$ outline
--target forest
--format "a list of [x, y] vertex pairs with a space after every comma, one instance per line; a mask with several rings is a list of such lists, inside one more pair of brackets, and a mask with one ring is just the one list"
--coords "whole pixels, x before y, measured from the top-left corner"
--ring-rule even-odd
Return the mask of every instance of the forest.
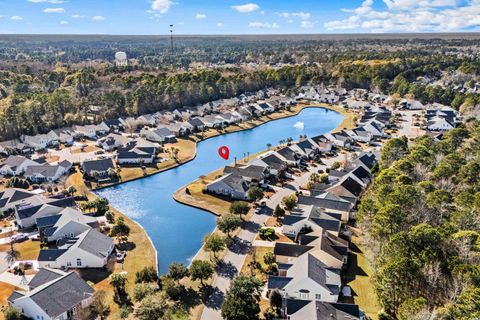
[[[173, 53], [169, 48], [167, 38], [90, 36], [67, 37], [57, 36], [18, 36], [1, 36], [0, 41], [0, 139], [4, 140], [18, 137], [22, 134], [46, 133], [53, 128], [100, 121], [121, 116], [133, 116], [185, 106], [194, 106], [214, 100], [233, 97], [242, 93], [272, 87], [283, 89], [289, 95], [305, 84], [321, 84], [342, 86], [348, 89], [365, 88], [380, 93], [397, 94], [401, 97], [412, 97], [425, 103], [438, 102], [459, 109], [472, 107], [480, 102], [479, 95], [458, 90], [455, 86], [474, 86], [480, 74], [480, 64], [475, 54], [479, 47], [479, 38], [473, 36], [460, 39], [441, 37], [429, 39], [418, 38], [373, 38], [366, 36], [357, 38], [339, 37], [288, 37], [281, 41], [277, 37], [181, 37], [176, 40]], [[112, 62], [116, 50], [125, 50], [131, 59], [129, 66], [117, 67]], [[427, 85], [416, 81], [419, 76], [445, 80], [447, 85]], [[93, 115], [89, 113], [89, 106], [101, 106], [101, 111]]]
[[374, 257], [374, 287], [380, 302], [385, 309], [384, 319], [418, 319], [463, 320], [480, 318], [480, 232], [480, 146], [480, 121], [471, 119], [463, 126], [447, 132], [439, 142], [428, 136], [421, 136], [410, 144], [404, 136], [387, 141], [382, 152], [380, 165], [373, 183], [360, 202], [358, 222], [365, 232], [365, 241]]

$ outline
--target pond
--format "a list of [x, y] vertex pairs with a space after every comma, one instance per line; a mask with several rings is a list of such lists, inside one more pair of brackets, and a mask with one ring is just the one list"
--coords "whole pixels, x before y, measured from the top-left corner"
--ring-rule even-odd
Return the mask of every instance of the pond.
[[[201, 246], [203, 237], [215, 228], [216, 217], [205, 211], [177, 203], [172, 197], [173, 193], [181, 187], [195, 180], [200, 176], [208, 173], [233, 162], [234, 156], [241, 160], [247, 152], [253, 154], [267, 149], [267, 144], [277, 145], [280, 141], [290, 137], [297, 141], [300, 134], [310, 137], [326, 133], [337, 127], [343, 119], [342, 115], [334, 111], [322, 108], [308, 108], [301, 111], [298, 115], [269, 122], [249, 130], [226, 134], [209, 139], [197, 144], [197, 157], [192, 161], [167, 171], [137, 180], [95, 191], [97, 195], [108, 199], [113, 206], [139, 223], [149, 235], [157, 251], [159, 272], [164, 273], [168, 271], [168, 266], [173, 262], [184, 263], [188, 264]], [[228, 146], [230, 150], [230, 160], [224, 160], [218, 155], [217, 151], [220, 146]]]

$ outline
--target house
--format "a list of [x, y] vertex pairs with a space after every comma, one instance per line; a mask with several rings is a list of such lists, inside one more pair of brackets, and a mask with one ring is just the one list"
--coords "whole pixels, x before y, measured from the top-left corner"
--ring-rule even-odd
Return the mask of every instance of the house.
[[345, 132], [354, 140], [358, 142], [368, 143], [369, 142], [374, 138], [372, 132], [368, 131], [363, 127], [357, 127], [353, 129]]
[[194, 118], [190, 118], [188, 121], [188, 122], [192, 127], [192, 131], [195, 132], [200, 132], [205, 130], [205, 125], [201, 119], [201, 118], [196, 117]]
[[341, 289], [341, 285], [340, 270], [326, 267], [324, 263], [313, 255], [307, 252], [295, 260], [293, 264], [288, 266], [285, 272], [285, 276], [269, 276], [267, 286], [269, 292], [274, 289], [278, 289], [285, 299], [292, 298], [302, 300], [317, 300], [329, 302], [337, 302]]
[[162, 126], [159, 126], [158, 128], [152, 129], [145, 128], [141, 130], [140, 134], [146, 138], [147, 140], [160, 143], [164, 143], [173, 142], [176, 140], [175, 135], [173, 132], [166, 127]]
[[24, 144], [31, 148], [35, 150], [40, 150], [45, 149], [48, 145], [53, 145], [55, 141], [49, 138], [49, 136], [44, 134], [39, 134], [34, 136], [24, 135], [21, 136], [20, 139]]
[[0, 167], [0, 174], [7, 176], [17, 176], [22, 175], [26, 171], [29, 166], [34, 166], [38, 165], [38, 163], [23, 156], [11, 155], [6, 159]]
[[381, 122], [377, 122], [376, 120], [371, 120], [363, 125], [363, 129], [371, 133], [373, 137], [379, 138], [384, 137], [384, 132], [382, 128], [383, 126]]
[[300, 195], [298, 197], [298, 205], [312, 205], [322, 209], [329, 213], [336, 213], [341, 215], [341, 220], [344, 222], [348, 222], [351, 211], [353, 207], [352, 203], [332, 193], [328, 192], [323, 192], [319, 194], [314, 194], [310, 196]]
[[97, 226], [97, 218], [86, 215], [79, 211], [69, 207], [63, 209], [56, 215], [38, 218], [36, 220], [36, 225], [39, 231], [41, 238], [48, 242], [55, 242], [61, 239], [73, 238], [88, 230]]
[[455, 127], [455, 123], [446, 117], [436, 116], [428, 118], [427, 117], [426, 127], [428, 130], [433, 131], [447, 131], [452, 129]]
[[103, 178], [108, 177], [109, 173], [109, 170], [115, 170], [115, 166], [111, 158], [103, 158], [105, 159], [101, 159], [87, 160], [82, 163], [82, 169], [85, 174], [92, 177], [96, 175], [101, 178]]
[[94, 229], [89, 229], [76, 236], [78, 237], [64, 239], [58, 242], [58, 247], [55, 249], [50, 249], [40, 250], [39, 255], [37, 259], [40, 267], [46, 267], [58, 269], [69, 268], [103, 268], [107, 263], [110, 256], [114, 249], [114, 241], [109, 237], [101, 233]]
[[12, 188], [8, 188], [0, 192], [0, 212], [4, 212], [14, 210], [17, 205], [26, 204], [40, 204], [45, 203], [47, 198], [44, 197], [35, 192], [29, 191], [22, 189]]
[[120, 119], [109, 119], [111, 120], [106, 120], [101, 123], [102, 126], [110, 128], [109, 129], [109, 131], [117, 131], [123, 128], [124, 128], [124, 126]]
[[341, 224], [341, 214], [329, 212], [321, 208], [311, 205], [304, 205], [300, 204], [288, 214], [284, 216], [284, 220], [282, 228], [282, 233], [292, 238], [295, 238], [305, 230], [318, 231], [324, 230], [332, 233], [335, 235], [339, 235]]
[[353, 139], [343, 130], [341, 131], [332, 133], [328, 133], [324, 135], [323, 135], [326, 139], [328, 141], [335, 145], [335, 146], [347, 148], [350, 147], [353, 142]]
[[251, 119], [253, 115], [252, 112], [248, 106], [243, 106], [239, 107], [237, 112], [241, 117], [243, 121], [245, 121]]
[[110, 133], [105, 137], [97, 141], [98, 146], [102, 148], [103, 150], [108, 151], [114, 150], [120, 146], [127, 144], [131, 139], [119, 133]]
[[14, 209], [15, 213], [16, 222], [19, 228], [29, 228], [35, 225], [37, 219], [43, 217], [59, 214], [64, 208], [70, 207], [74, 207], [76, 205], [74, 199], [70, 197], [64, 198], [47, 198], [43, 197], [39, 199], [35, 198], [26, 200], [26, 201], [16, 205]]
[[[307, 138], [300, 141], [291, 146], [301, 150], [299, 151], [306, 155], [308, 159], [313, 159], [318, 155], [320, 151], [318, 146], [316, 142], [312, 139], [311, 138]], [[291, 148], [294, 150], [296, 149]]]
[[203, 123], [204, 123], [205, 127], [210, 128], [222, 128], [224, 124], [224, 120], [210, 115], [211, 116], [205, 116], [200, 118]]
[[188, 122], [176, 122], [166, 125], [166, 127], [172, 132], [173, 132], [176, 137], [179, 137], [184, 136], [190, 134], [193, 128]]
[[47, 268], [42, 268], [32, 279], [29, 284], [30, 290], [26, 292], [22, 291], [14, 291], [8, 299], [9, 305], [21, 312], [26, 317], [33, 319], [75, 319], [80, 316], [81, 310], [86, 308], [91, 304], [94, 290], [90, 285], [74, 272], [67, 273], [59, 270], [55, 270]]
[[244, 178], [233, 173], [229, 173], [213, 181], [206, 186], [207, 191], [215, 194], [222, 195], [230, 197], [234, 199], [246, 200], [248, 199], [247, 194], [249, 188], [249, 184]]
[[314, 248], [308, 252], [314, 256], [324, 264], [327, 268], [341, 269], [346, 267], [348, 259], [349, 247], [349, 242], [341, 238], [340, 238], [331, 232], [327, 232], [326, 230], [317, 230], [319, 231], [314, 231], [308, 234], [303, 234], [299, 236], [299, 244], [304, 245], [313, 246]]
[[4, 141], [0, 142], [0, 153], [6, 155], [10, 155], [16, 153], [28, 153], [32, 151], [32, 148], [29, 147], [24, 144], [17, 139], [12, 140]]
[[48, 132], [47, 135], [50, 141], [52, 141], [54, 145], [55, 144], [61, 143], [67, 145], [72, 145], [74, 141], [74, 138], [72, 134], [74, 134], [71, 129], [63, 128], [59, 129], [55, 129]]
[[154, 126], [156, 123], [156, 119], [154, 115], [150, 114], [144, 114], [146, 115], [142, 115], [137, 118], [137, 122], [144, 125]]
[[262, 165], [269, 168], [269, 170], [270, 174], [276, 177], [279, 177], [283, 175], [288, 166], [287, 162], [281, 159], [281, 155], [280, 157], [276, 152], [267, 152], [267, 153], [260, 156], [255, 160], [251, 162], [254, 165]]
[[287, 319], [294, 320], [303, 320], [307, 319], [312, 320], [324, 320], [328, 319], [347, 320], [364, 320], [366, 319], [364, 314], [357, 305], [353, 304], [340, 303], [336, 303], [314, 300], [309, 300], [287, 299], [284, 304], [283, 313]]
[[278, 157], [279, 157], [285, 162], [289, 165], [293, 166], [297, 166], [300, 164], [301, 160], [301, 155], [300, 155], [296, 152], [287, 146], [280, 149], [276, 151]]
[[133, 140], [132, 142], [122, 147], [117, 150], [117, 156], [116, 156], [118, 164], [139, 164], [141, 163], [146, 164], [150, 164], [155, 161], [156, 153], [157, 149], [153, 146], [149, 146], [140, 144]]
[[224, 169], [224, 174], [233, 173], [237, 176], [241, 177], [250, 185], [260, 185], [264, 184], [264, 180], [269, 174], [269, 167], [260, 166], [250, 163], [245, 166], [238, 165], [234, 166], [226, 166]]
[[424, 105], [418, 101], [416, 100], [406, 99], [402, 99], [399, 103], [400, 108], [412, 110], [420, 110], [424, 109]]
[[261, 102], [254, 105], [258, 106], [261, 109], [263, 114], [267, 113], [271, 113], [275, 111], [275, 107], [271, 104], [268, 102]]
[[35, 183], [52, 182], [56, 181], [63, 175], [68, 171], [65, 167], [58, 165], [52, 165], [45, 163], [46, 164], [28, 166], [24, 174], [25, 178]]
[[353, 178], [347, 175], [342, 178], [339, 182], [328, 188], [324, 190], [327, 192], [332, 193], [350, 202], [355, 203], [362, 193], [363, 191], [363, 186]]

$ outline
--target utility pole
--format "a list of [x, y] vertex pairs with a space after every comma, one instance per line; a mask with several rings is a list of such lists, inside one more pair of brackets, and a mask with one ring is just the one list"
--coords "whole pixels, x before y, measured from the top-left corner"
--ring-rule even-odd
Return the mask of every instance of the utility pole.
[[172, 53], [174, 48], [173, 47], [173, 24], [170, 24], [170, 35], [171, 49]]

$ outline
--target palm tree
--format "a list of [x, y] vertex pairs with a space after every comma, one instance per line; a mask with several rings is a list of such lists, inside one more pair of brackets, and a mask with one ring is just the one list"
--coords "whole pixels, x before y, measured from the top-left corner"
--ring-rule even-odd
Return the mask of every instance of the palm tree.
[[10, 243], [10, 248], [6, 253], [5, 259], [9, 266], [13, 265], [18, 258], [20, 257], [20, 253], [16, 250], [14, 248], [14, 244], [12, 239]]
[[267, 148], [269, 151], [272, 146], [272, 144], [271, 143], [267, 143]]

